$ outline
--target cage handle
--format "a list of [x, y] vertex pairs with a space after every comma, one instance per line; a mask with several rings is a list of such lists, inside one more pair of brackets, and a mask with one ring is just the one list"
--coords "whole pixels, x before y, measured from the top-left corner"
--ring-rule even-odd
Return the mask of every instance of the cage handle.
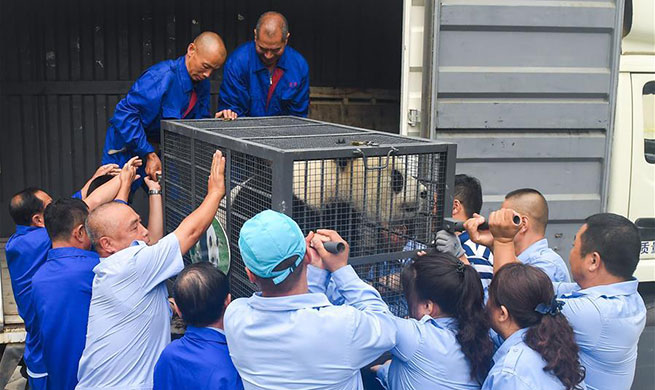
[[386, 169], [389, 165], [389, 159], [391, 155], [392, 154], [398, 152], [398, 149], [392, 146], [391, 146], [386, 156], [386, 161], [384, 165], [368, 167], [367, 158], [362, 150], [359, 148], [354, 151], [355, 154], [360, 154], [363, 158], [363, 162], [365, 170], [382, 170]]

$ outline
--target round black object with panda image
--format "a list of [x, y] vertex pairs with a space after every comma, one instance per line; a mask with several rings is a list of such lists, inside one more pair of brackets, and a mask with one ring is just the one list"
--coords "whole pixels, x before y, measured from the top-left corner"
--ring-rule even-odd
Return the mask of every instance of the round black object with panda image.
[[201, 236], [197, 243], [190, 249], [189, 254], [192, 263], [196, 263], [204, 261], [209, 262], [226, 275], [228, 274], [230, 267], [231, 254], [230, 249], [225, 231], [218, 219], [214, 217], [213, 221], [205, 232]]

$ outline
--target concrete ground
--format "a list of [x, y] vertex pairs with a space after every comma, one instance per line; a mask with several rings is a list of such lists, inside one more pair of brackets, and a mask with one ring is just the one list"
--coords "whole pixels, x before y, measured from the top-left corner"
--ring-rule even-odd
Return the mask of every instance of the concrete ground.
[[638, 355], [635, 379], [633, 383], [632, 390], [655, 390], [655, 324], [651, 324], [645, 328], [645, 329], [641, 336], [638, 348]]
[[639, 292], [644, 300], [647, 310], [647, 324], [640, 338], [638, 346], [638, 356], [635, 377], [631, 390], [655, 390], [655, 282], [649, 283], [641, 283], [639, 287]]
[[17, 369], [12, 376], [9, 382], [6, 386], [4, 390], [24, 390], [27, 384], [27, 380], [21, 376], [20, 371], [21, 370]]

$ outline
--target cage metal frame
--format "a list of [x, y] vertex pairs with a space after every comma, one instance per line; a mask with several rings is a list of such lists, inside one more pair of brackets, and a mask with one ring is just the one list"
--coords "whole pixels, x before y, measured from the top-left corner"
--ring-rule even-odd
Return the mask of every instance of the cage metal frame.
[[[196, 140], [210, 144], [223, 151], [226, 161], [225, 227], [229, 238], [232, 238], [231, 194], [232, 186], [231, 167], [233, 153], [240, 153], [270, 161], [271, 167], [271, 208], [293, 218], [293, 196], [294, 162], [301, 161], [364, 157], [364, 162], [371, 157], [386, 157], [393, 152], [397, 156], [446, 153], [445, 186], [443, 193], [443, 217], [450, 217], [454, 195], [454, 185], [456, 150], [456, 144], [414, 137], [410, 137], [298, 117], [264, 117], [260, 118], [240, 118], [229, 123], [229, 131], [243, 129], [263, 128], [270, 129], [290, 127], [296, 128], [303, 127], [329, 126], [335, 129], [335, 133], [305, 134], [299, 135], [238, 137], [221, 133], [220, 124], [212, 128], [207, 126], [218, 121], [214, 119], [186, 120], [163, 120], [161, 124], [162, 166], [167, 167], [167, 159], [174, 158], [164, 147], [167, 133], [177, 134], [189, 139], [190, 155], [184, 162], [191, 166], [190, 189], [192, 203], [191, 210], [196, 208], [204, 195], [198, 197], [196, 174]], [[342, 144], [329, 147], [301, 148], [290, 150], [258, 143], [257, 140], [326, 137], [365, 138], [369, 136], [381, 136], [398, 138], [399, 142], [392, 144], [360, 145]], [[350, 259], [349, 264], [356, 266], [410, 257], [419, 250], [372, 254]], [[303, 123], [299, 124], [272, 126], [263, 126], [256, 124], [263, 119], [290, 120]], [[163, 189], [165, 205], [164, 210], [164, 221], [168, 221], [167, 186], [166, 173], [164, 173]], [[442, 226], [443, 220], [437, 222], [437, 226]]]

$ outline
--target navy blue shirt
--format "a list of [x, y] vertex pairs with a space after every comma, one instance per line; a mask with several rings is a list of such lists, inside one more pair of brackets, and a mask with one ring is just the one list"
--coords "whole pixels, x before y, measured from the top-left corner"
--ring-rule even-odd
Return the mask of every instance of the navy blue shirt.
[[[197, 93], [197, 101], [194, 107], [185, 118], [194, 119], [209, 117], [210, 101], [210, 83], [208, 79], [195, 83], [191, 79], [185, 66], [185, 55], [175, 60], [167, 60], [154, 65], [145, 71], [133, 85], [126, 97], [117, 104], [107, 132], [103, 151], [102, 164], [115, 163], [122, 167], [134, 155], [143, 156], [154, 151], [153, 146], [148, 142], [148, 138], [159, 142], [160, 134], [160, 120], [165, 119], [179, 119], [183, 117], [189, 105], [193, 89]], [[126, 148], [124, 152], [109, 154], [110, 150], [117, 151]]]
[[87, 326], [93, 279], [95, 275], [92, 269], [100, 262], [97, 253], [71, 247], [54, 249], [49, 250], [46, 263], [37, 271], [32, 280], [33, 298], [42, 337], [44, 363], [48, 371], [48, 389], [73, 390], [77, 383], [78, 363], [85, 345]]
[[46, 261], [47, 253], [51, 247], [50, 239], [45, 228], [29, 226], [17, 225], [15, 234], [11, 236], [6, 245], [6, 257], [14, 295], [19, 314], [25, 323], [26, 335], [24, 358], [30, 376], [35, 377], [43, 376], [47, 371], [43, 361], [41, 340], [32, 293], [32, 278], [37, 271]]
[[262, 62], [256, 52], [254, 41], [250, 41], [237, 48], [229, 57], [224, 68], [223, 79], [219, 93], [219, 103], [218, 110], [230, 109], [240, 116], [256, 117], [267, 116], [289, 115], [307, 117], [309, 105], [309, 67], [302, 55], [288, 45], [275, 66], [282, 70], [283, 74], [274, 91], [270, 101], [267, 106], [268, 91], [271, 84], [271, 76], [267, 68]]
[[181, 339], [174, 341], [164, 349], [155, 367], [154, 374], [154, 385], [153, 390], [172, 390], [189, 389], [200, 390], [204, 389], [219, 390], [236, 390], [243, 389], [243, 384], [230, 358], [225, 335], [220, 330], [212, 328], [199, 328], [188, 325], [185, 334]]

